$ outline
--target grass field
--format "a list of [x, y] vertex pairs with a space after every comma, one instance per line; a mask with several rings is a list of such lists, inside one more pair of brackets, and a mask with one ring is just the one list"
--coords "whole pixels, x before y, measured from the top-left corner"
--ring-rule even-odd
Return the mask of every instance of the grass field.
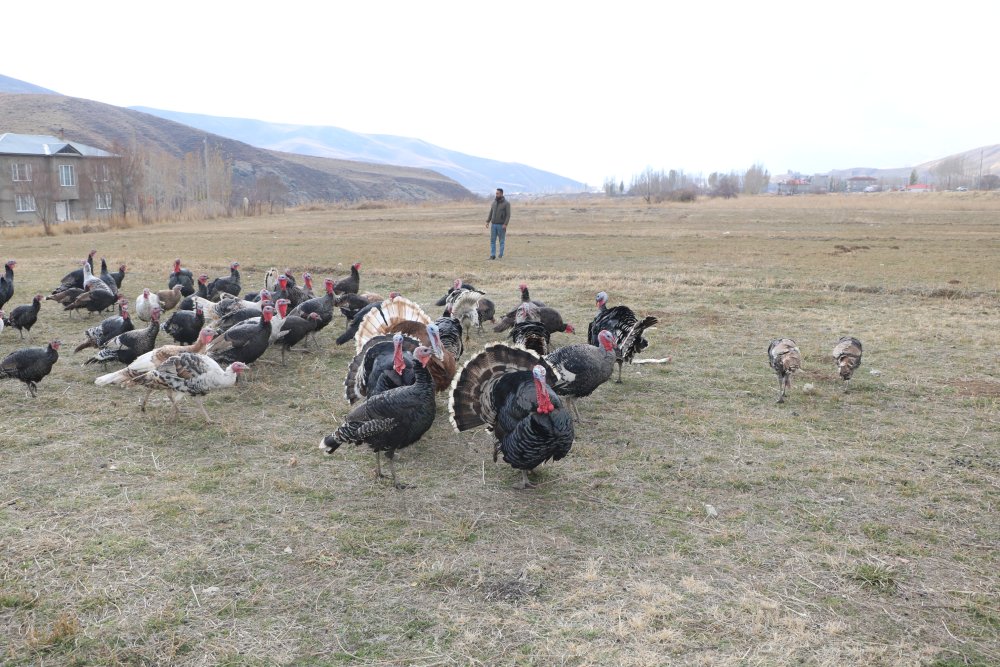
[[[133, 301], [144, 287], [164, 288], [173, 257], [214, 277], [239, 259], [246, 289], [258, 289], [269, 266], [339, 278], [360, 260], [363, 291], [398, 290], [438, 314], [431, 304], [459, 276], [485, 290], [501, 310], [515, 306], [520, 281], [584, 332], [598, 291], [660, 321], [644, 357], [674, 356], [672, 364], [625, 367], [623, 385], [607, 384], [579, 405], [584, 419], [569, 457], [538, 469], [539, 489], [515, 492], [516, 470], [492, 462], [491, 438], [484, 432], [454, 433], [442, 398], [432, 431], [397, 457], [403, 492], [373, 478], [374, 457], [367, 448], [342, 448], [327, 458], [316, 446], [346, 412], [342, 380], [354, 346], [335, 347], [340, 322], [322, 332], [320, 353], [292, 356], [284, 369], [271, 351], [254, 368], [249, 382], [207, 398], [212, 425], [189, 402], [174, 420], [162, 398], [140, 415], [137, 393], [92, 385], [98, 371], [70, 352], [96, 318], [71, 318], [49, 301], [43, 305], [34, 343], [58, 337], [66, 343], [59, 362], [32, 400], [17, 382], [0, 382], [0, 661], [7, 665], [1000, 665], [1000, 355], [1000, 199], [968, 193], [915, 196], [757, 198], [650, 207], [640, 200], [514, 201], [506, 258], [489, 263], [485, 205], [305, 210], [281, 216], [164, 225], [51, 237], [0, 231], [0, 256], [17, 258], [15, 306], [51, 290], [89, 249], [131, 268], [122, 287]], [[770, 338], [794, 337], [805, 360], [787, 403], [776, 406], [776, 380], [765, 359]], [[845, 333], [864, 341], [865, 361], [844, 394], [828, 353]], [[0, 335], [0, 356], [21, 345], [10, 328]], [[556, 346], [583, 339], [557, 333]]]

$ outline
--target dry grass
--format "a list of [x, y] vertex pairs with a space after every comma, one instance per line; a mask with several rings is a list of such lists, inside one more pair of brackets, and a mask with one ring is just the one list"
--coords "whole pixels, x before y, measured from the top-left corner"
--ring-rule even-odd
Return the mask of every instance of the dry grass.
[[[765, 198], [646, 207], [640, 200], [516, 201], [506, 259], [488, 263], [484, 206], [312, 208], [281, 216], [142, 227], [94, 234], [31, 238], [0, 235], [1, 254], [18, 259], [16, 304], [51, 286], [92, 246], [113, 265], [128, 262], [127, 294], [164, 285], [172, 258], [219, 276], [237, 258], [252, 289], [270, 265], [338, 277], [361, 260], [363, 289], [385, 293], [394, 288], [427, 305], [458, 275], [490, 293], [500, 309], [514, 305], [520, 280], [582, 330], [591, 318], [595, 291], [662, 319], [646, 356], [674, 356], [672, 365], [627, 367], [623, 385], [606, 385], [580, 405], [585, 420], [569, 458], [539, 470], [540, 489], [516, 493], [512, 469], [493, 463], [486, 433], [454, 434], [439, 400], [439, 419], [425, 438], [398, 456], [402, 493], [374, 480], [371, 452], [348, 447], [325, 459], [315, 445], [346, 411], [341, 383], [351, 349], [334, 347], [329, 333], [320, 354], [294, 356], [283, 370], [269, 354], [244, 386], [208, 398], [217, 422], [206, 426], [191, 405], [174, 421], [161, 401], [144, 417], [136, 412], [138, 394], [93, 387], [94, 371], [66, 352], [33, 401], [13, 382], [0, 384], [4, 413], [0, 475], [0, 653], [5, 664], [340, 665], [661, 665], [959, 665], [1000, 663], [998, 460], [999, 201], [987, 196]], [[776, 406], [776, 380], [765, 362], [767, 342], [778, 335], [797, 339], [805, 362], [787, 404]], [[866, 355], [849, 393], [843, 393], [828, 353], [844, 333], [863, 339]], [[46, 301], [35, 337], [76, 343], [88, 321], [70, 318]], [[0, 335], [0, 354], [17, 347], [16, 331]]]

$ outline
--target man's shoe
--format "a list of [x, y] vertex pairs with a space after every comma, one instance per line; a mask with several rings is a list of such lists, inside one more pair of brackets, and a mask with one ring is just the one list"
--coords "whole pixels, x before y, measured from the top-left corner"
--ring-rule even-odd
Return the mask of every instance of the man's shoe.
[[489, 258], [490, 260], [494, 260], [496, 259], [495, 256], [490, 256]]

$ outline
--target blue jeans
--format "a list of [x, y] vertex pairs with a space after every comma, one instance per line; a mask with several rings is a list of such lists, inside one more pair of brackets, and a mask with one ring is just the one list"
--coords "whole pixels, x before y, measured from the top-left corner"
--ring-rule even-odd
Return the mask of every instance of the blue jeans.
[[[491, 257], [502, 257], [504, 253], [506, 229], [505, 226], [498, 224], [491, 224], [490, 235], [490, 251]], [[496, 252], [496, 242], [499, 237], [499, 256]]]

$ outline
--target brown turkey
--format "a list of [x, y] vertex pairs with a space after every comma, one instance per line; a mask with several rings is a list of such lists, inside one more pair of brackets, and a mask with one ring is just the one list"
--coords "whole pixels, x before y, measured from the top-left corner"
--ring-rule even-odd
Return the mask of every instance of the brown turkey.
[[779, 338], [771, 341], [768, 350], [769, 365], [775, 372], [778, 378], [779, 396], [776, 402], [780, 404], [785, 401], [787, 391], [792, 387], [792, 375], [801, 368], [801, 353], [794, 340], [787, 338]]
[[843, 388], [844, 392], [847, 392], [850, 381], [856, 369], [861, 366], [862, 356], [862, 344], [859, 339], [849, 336], [844, 336], [839, 340], [832, 353], [833, 358], [837, 365], [839, 374], [844, 383]]

